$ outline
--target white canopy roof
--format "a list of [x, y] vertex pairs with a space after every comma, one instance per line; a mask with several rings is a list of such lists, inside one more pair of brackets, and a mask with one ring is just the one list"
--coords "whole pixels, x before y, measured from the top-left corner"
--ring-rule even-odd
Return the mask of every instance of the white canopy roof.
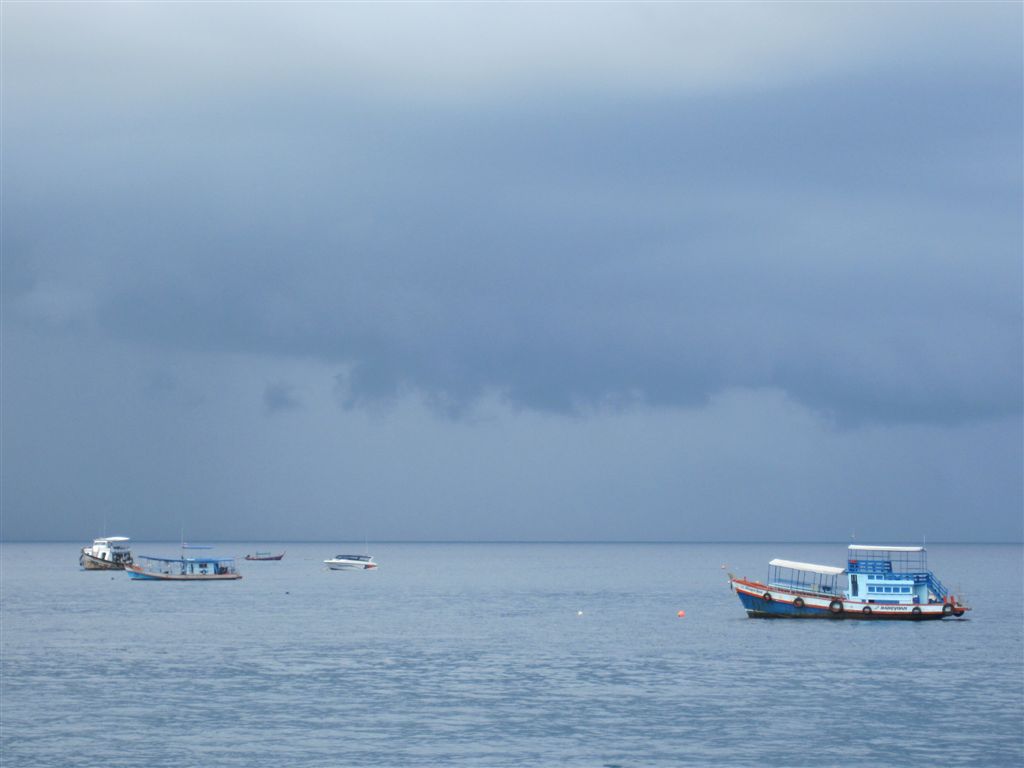
[[859, 545], [851, 544], [849, 546], [849, 550], [884, 551], [907, 552], [919, 552], [924, 550], [924, 547], [918, 546], [911, 547], [901, 546], [885, 546]]
[[825, 575], [838, 575], [844, 572], [844, 568], [798, 562], [779, 559], [774, 559], [770, 561], [769, 565], [822, 574]]

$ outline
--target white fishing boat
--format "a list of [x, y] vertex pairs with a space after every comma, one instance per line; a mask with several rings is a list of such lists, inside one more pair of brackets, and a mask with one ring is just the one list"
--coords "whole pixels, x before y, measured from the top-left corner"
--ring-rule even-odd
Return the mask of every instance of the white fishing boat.
[[91, 546], [82, 547], [80, 554], [80, 565], [87, 570], [124, 570], [126, 566], [133, 564], [133, 557], [129, 546], [130, 538], [121, 536], [112, 536], [95, 539]]
[[332, 570], [366, 570], [378, 568], [371, 555], [342, 554], [338, 554], [333, 558], [322, 561]]

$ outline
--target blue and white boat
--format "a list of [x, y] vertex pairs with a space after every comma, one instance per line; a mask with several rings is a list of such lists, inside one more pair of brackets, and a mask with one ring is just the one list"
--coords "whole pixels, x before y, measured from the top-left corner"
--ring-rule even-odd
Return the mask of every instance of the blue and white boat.
[[970, 608], [947, 589], [928, 568], [925, 547], [849, 545], [846, 568], [777, 559], [770, 561], [768, 579], [764, 582], [729, 575], [730, 586], [736, 593], [750, 617], [763, 618], [906, 619], [911, 620], [938, 619], [963, 616]]
[[185, 556], [185, 549], [211, 549], [207, 546], [191, 545], [183, 545], [182, 557], [170, 558], [139, 555], [139, 561], [145, 561], [145, 565], [137, 564], [127, 565], [125, 569], [133, 580], [176, 581], [217, 581], [242, 579], [242, 575], [236, 570], [234, 557]]

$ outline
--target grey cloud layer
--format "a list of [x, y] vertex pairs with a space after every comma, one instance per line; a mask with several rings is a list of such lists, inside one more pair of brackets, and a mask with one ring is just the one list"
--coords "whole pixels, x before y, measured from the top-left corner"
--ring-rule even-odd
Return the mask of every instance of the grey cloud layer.
[[[92, 322], [110, 336], [149, 345], [320, 359], [344, 369], [343, 401], [352, 406], [416, 391], [456, 412], [488, 391], [530, 408], [568, 410], [619, 402], [693, 405], [728, 387], [777, 388], [842, 420], [955, 421], [1019, 413], [1021, 406], [1021, 82], [1019, 61], [958, 38], [946, 62], [927, 73], [913, 44], [905, 68], [838, 67], [819, 80], [789, 76], [773, 88], [707, 89], [736, 68], [718, 62], [703, 88], [603, 89], [559, 80], [553, 88], [514, 88], [502, 98], [397, 101], [342, 80], [235, 82], [228, 89], [207, 88], [199, 71], [160, 75], [164, 95], [100, 87], [74, 96], [58, 82], [34, 95], [28, 87], [34, 72], [15, 69], [5, 138], [5, 280], [10, 318], [29, 324]], [[287, 383], [267, 389], [268, 411], [292, 405]], [[349, 56], [379, 75], [389, 69], [356, 45]], [[942, 38], [944, 27], [928, 16], [927, 39]], [[465, 77], [449, 67], [442, 79], [464, 85]]]

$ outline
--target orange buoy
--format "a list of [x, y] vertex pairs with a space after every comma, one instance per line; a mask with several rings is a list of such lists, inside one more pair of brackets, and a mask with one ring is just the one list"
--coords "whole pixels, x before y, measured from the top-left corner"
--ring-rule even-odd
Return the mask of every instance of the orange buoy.
[[681, 618], [685, 617], [685, 615], [686, 615], [684, 610], [679, 610], [677, 614], [678, 617]]

